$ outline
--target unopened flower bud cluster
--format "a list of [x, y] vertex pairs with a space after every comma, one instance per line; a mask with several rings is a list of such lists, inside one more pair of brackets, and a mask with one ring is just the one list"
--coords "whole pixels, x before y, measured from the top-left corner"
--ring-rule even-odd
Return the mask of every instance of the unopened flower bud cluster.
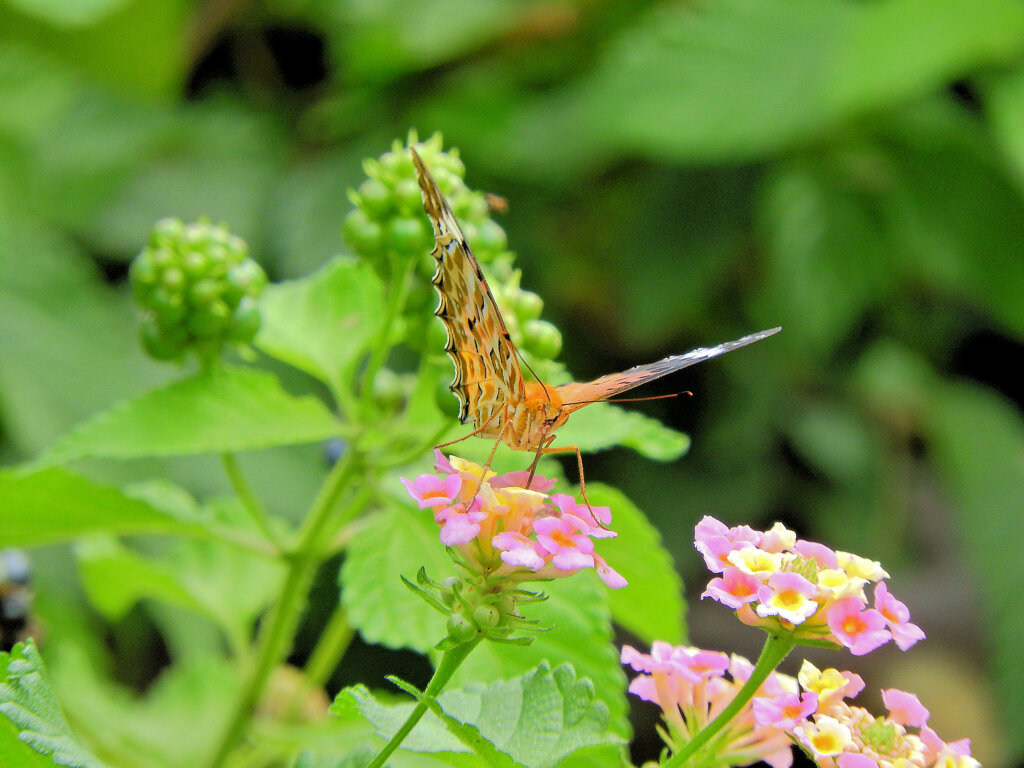
[[259, 329], [260, 317], [254, 300], [267, 282], [265, 272], [249, 255], [246, 243], [223, 227], [201, 221], [187, 225], [176, 219], [163, 219], [156, 225], [145, 248], [132, 263], [130, 273], [134, 298], [143, 311], [141, 338], [146, 352], [158, 359], [179, 359], [191, 348], [204, 356], [215, 356], [226, 343], [249, 344]]

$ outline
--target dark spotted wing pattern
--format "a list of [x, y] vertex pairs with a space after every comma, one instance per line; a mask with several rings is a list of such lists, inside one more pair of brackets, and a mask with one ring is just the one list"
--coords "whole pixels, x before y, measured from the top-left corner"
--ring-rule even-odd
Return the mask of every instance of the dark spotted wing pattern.
[[525, 387], [515, 348], [481, 270], [443, 194], [415, 150], [411, 149], [426, 211], [432, 223], [436, 245], [432, 252], [438, 266], [432, 280], [440, 298], [435, 313], [442, 321], [447, 333], [446, 351], [453, 361], [456, 374], [450, 387], [460, 402], [460, 421], [465, 422], [471, 418], [475, 427], [504, 418], [506, 406], [514, 406], [523, 399]]

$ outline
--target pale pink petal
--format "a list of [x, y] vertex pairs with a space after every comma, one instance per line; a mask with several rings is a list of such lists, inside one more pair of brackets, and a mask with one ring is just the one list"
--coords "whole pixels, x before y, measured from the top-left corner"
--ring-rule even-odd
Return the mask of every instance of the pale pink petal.
[[611, 567], [607, 563], [603, 558], [596, 554], [591, 554], [595, 564], [595, 568], [599, 577], [605, 585], [612, 589], [619, 589], [628, 585], [628, 581], [620, 574]]
[[916, 695], [893, 688], [882, 690], [883, 703], [889, 712], [890, 717], [895, 723], [917, 727], [923, 726], [928, 720], [929, 712], [921, 703]]
[[873, 609], [867, 609], [859, 598], [851, 596], [837, 601], [828, 607], [827, 622], [837, 640], [855, 655], [863, 655], [878, 647], [891, 639], [891, 635], [885, 628], [885, 620], [879, 612]]
[[838, 768], [879, 768], [878, 763], [873, 759], [864, 754], [851, 752], [845, 752], [837, 757], [835, 761]]
[[820, 543], [804, 540], [798, 540], [793, 550], [802, 556], [817, 562], [820, 568], [833, 570], [838, 568], [838, 559], [836, 553], [830, 548]]
[[751, 574], [745, 573], [734, 566], [729, 566], [723, 572], [722, 577], [712, 579], [701, 598], [710, 597], [730, 608], [737, 609], [743, 604], [757, 600], [758, 590], [761, 586], [761, 581]]

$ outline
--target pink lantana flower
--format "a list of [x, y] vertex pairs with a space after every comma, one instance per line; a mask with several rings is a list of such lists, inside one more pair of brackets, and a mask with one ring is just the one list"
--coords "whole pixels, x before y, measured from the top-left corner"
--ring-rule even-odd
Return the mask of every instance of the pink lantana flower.
[[[664, 642], [654, 642], [651, 654], [644, 654], [629, 646], [623, 646], [621, 660], [640, 674], [630, 682], [629, 692], [661, 707], [666, 727], [662, 734], [671, 750], [678, 751], [723, 710], [736, 696], [753, 669], [749, 661], [735, 655], [730, 658], [721, 653], [683, 646], [674, 647]], [[772, 768], [789, 768], [792, 762], [791, 740], [784, 730], [760, 724], [755, 718], [752, 707], [748, 703], [694, 759], [694, 764], [742, 766], [765, 760]], [[796, 690], [796, 681], [773, 672], [760, 689], [768, 695], [783, 690]]]
[[880, 582], [874, 588], [874, 607], [883, 617], [896, 645], [902, 650], [906, 650], [925, 637], [923, 630], [918, 626], [909, 621], [910, 615], [907, 606], [898, 600], [889, 593], [885, 582]]
[[902, 691], [894, 688], [882, 690], [883, 702], [892, 720], [900, 725], [911, 726], [920, 728], [926, 724], [930, 713], [921, 703], [919, 699], [915, 694]]
[[420, 509], [431, 507], [447, 506], [454, 503], [462, 484], [461, 478], [457, 475], [451, 475], [441, 478], [431, 475], [424, 474], [417, 477], [414, 481], [410, 481], [405, 478], [399, 478], [412, 498], [417, 501]]
[[712, 572], [721, 573], [729, 564], [729, 555], [733, 550], [749, 547], [756, 547], [761, 539], [761, 535], [753, 529], [747, 526], [729, 528], [711, 516], [705, 516], [695, 527], [695, 546], [703, 556], [708, 567]]
[[436, 512], [434, 516], [435, 522], [441, 525], [440, 538], [445, 547], [453, 547], [467, 544], [479, 534], [481, 529], [480, 522], [487, 517], [478, 498], [470, 504], [465, 502], [445, 507]]
[[837, 639], [855, 655], [863, 655], [887, 642], [892, 635], [885, 629], [885, 620], [877, 610], [866, 608], [862, 600], [856, 597], [847, 597], [837, 601], [828, 607], [828, 625]]
[[556, 481], [526, 472], [514, 472], [499, 476], [479, 465], [454, 456], [447, 458], [437, 450], [434, 465], [438, 475], [424, 474], [412, 480], [401, 480], [420, 508], [433, 508], [435, 521], [440, 525], [440, 538], [462, 565], [490, 584], [502, 580], [515, 583], [531, 580], [565, 577], [585, 568], [594, 568], [605, 584], [616, 589], [626, 586], [626, 580], [595, 551], [594, 540], [615, 537], [615, 532], [608, 529], [612, 515], [607, 507], [588, 507], [566, 494], [548, 495]]
[[752, 602], [758, 599], [758, 591], [761, 586], [761, 581], [756, 577], [733, 566], [724, 569], [722, 576], [712, 579], [701, 597], [710, 597], [731, 608], [737, 609], [745, 603]]
[[816, 694], [818, 701], [818, 711], [827, 712], [832, 705], [846, 698], [854, 698], [865, 688], [864, 680], [857, 674], [850, 672], [841, 672], [833, 667], [823, 671], [819, 669], [809, 661], [804, 660], [798, 674], [798, 680], [803, 690]]
[[[786, 633], [798, 641], [835, 643], [861, 655], [894, 638], [903, 651], [924, 636], [919, 628], [910, 622], [906, 607], [890, 595], [881, 580], [889, 577], [879, 563], [811, 541], [797, 539], [796, 534], [778, 523], [767, 531], [761, 532], [744, 526], [729, 528], [712, 517], [704, 517], [695, 529], [695, 547], [703, 556], [710, 571], [715, 574], [701, 597], [713, 599], [734, 610], [741, 621], [777, 634]], [[865, 587], [875, 583], [875, 608], [868, 609]]]
[[759, 604], [755, 607], [757, 614], [763, 618], [777, 616], [794, 624], [801, 624], [817, 612], [819, 605], [813, 599], [817, 594], [817, 587], [805, 578], [794, 572], [777, 572], [770, 575], [767, 584], [761, 586], [758, 591]]
[[857, 694], [863, 687], [863, 683], [857, 675], [832, 669], [820, 672], [806, 660], [798, 678], [805, 691], [830, 689], [830, 694], [818, 696], [818, 708], [790, 729], [794, 739], [822, 768], [957, 768], [979, 768], [978, 762], [970, 756], [970, 744], [965, 740], [945, 744], [927, 725], [928, 712], [915, 695], [894, 689], [883, 691], [883, 699], [889, 712], [887, 717], [877, 717], [864, 708], [847, 703], [844, 699]]
[[814, 719], [805, 721], [792, 730], [801, 745], [805, 747], [815, 762], [822, 764], [825, 758], [834, 758], [842, 753], [853, 744], [852, 734], [850, 728], [835, 718], [825, 715], [821, 715]]
[[797, 693], [786, 691], [774, 697], [754, 697], [752, 704], [755, 719], [759, 724], [785, 730], [792, 730], [798, 723], [817, 711], [818, 700], [817, 695], [811, 692], [805, 692], [801, 695]]
[[552, 562], [557, 569], [564, 571], [572, 571], [595, 566], [591, 554], [594, 548], [593, 542], [588, 535], [588, 528], [582, 520], [571, 514], [559, 517], [549, 517], [536, 521], [534, 528], [537, 534], [537, 542], [551, 557]]
[[493, 536], [492, 545], [500, 551], [500, 559], [508, 565], [524, 567], [532, 571], [537, 571], [544, 567], [546, 563], [544, 556], [546, 554], [539, 544], [522, 534], [517, 532], [506, 531]]

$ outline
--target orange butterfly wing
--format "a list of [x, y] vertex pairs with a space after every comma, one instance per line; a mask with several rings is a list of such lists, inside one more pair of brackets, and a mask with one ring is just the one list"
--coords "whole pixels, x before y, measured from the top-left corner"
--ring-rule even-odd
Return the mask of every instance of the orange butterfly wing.
[[557, 391], [563, 403], [564, 409], [570, 413], [591, 403], [604, 400], [679, 370], [763, 339], [776, 333], [782, 329], [777, 327], [745, 336], [737, 340], [710, 347], [698, 348], [684, 354], [667, 357], [659, 361], [634, 367], [620, 373], [606, 375], [590, 382], [580, 383], [571, 383], [557, 387]]
[[440, 318], [447, 332], [445, 350], [454, 362], [455, 376], [450, 388], [460, 402], [459, 418], [463, 423], [471, 418], [476, 428], [503, 419], [506, 405], [513, 406], [524, 398], [525, 385], [514, 345], [481, 270], [443, 194], [415, 150], [410, 148], [422, 194], [424, 207], [433, 225], [435, 244], [432, 254], [438, 264], [432, 281], [440, 297], [434, 314]]

